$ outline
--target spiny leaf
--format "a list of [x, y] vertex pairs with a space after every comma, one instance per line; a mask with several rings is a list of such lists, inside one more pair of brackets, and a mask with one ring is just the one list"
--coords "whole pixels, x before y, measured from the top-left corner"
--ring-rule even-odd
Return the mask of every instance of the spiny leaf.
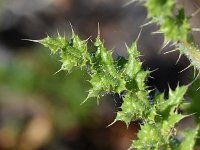
[[65, 37], [61, 37], [59, 34], [58, 37], [54, 38], [48, 36], [45, 38], [39, 41], [41, 44], [50, 49], [53, 54], [54, 54], [60, 50], [64, 49], [69, 46], [69, 39], [68, 41]]
[[40, 43], [49, 48], [54, 55], [57, 52], [59, 52], [60, 58], [61, 58], [62, 66], [60, 70], [65, 70], [69, 72], [71, 71], [73, 67], [79, 67], [81, 68], [86, 66], [87, 61], [89, 61], [89, 55], [87, 51], [87, 41], [81, 41], [78, 36], [73, 36], [73, 38], [72, 39], [68, 39], [64, 36], [65, 37], [61, 37], [59, 34], [57, 38], [52, 38], [48, 36], [48, 37], [40, 41]]
[[145, 115], [147, 115], [146, 120], [144, 116], [142, 117], [145, 123], [142, 127], [141, 125], [141, 130], [139, 131], [138, 136], [139, 140], [133, 141], [131, 148], [144, 149], [170, 149], [170, 138], [174, 136], [172, 131], [175, 127], [175, 124], [185, 117], [177, 112], [177, 108], [183, 101], [183, 97], [187, 89], [187, 87], [186, 86], [180, 87], [178, 86], [174, 92], [170, 89], [169, 93], [169, 97], [166, 101], [163, 94], [158, 94], [155, 98], [155, 102], [153, 106], [147, 110], [144, 111], [146, 112], [150, 111]]
[[126, 65], [125, 64], [124, 73], [126, 75], [127, 75], [129, 81], [130, 78], [130, 80], [134, 79], [135, 75], [140, 71], [142, 67], [142, 63], [140, 62], [138, 56], [139, 58], [140, 54], [138, 50], [137, 49], [137, 43], [134, 42], [129, 49], [127, 46], [128, 54], [129, 54], [128, 58], [128, 61]]
[[96, 51], [93, 55], [91, 59], [92, 62], [91, 67], [91, 78], [90, 82], [92, 86], [92, 87], [89, 91], [89, 93], [88, 98], [93, 97], [103, 96], [104, 94], [112, 92], [113, 93], [119, 93], [124, 90], [126, 90], [125, 83], [125, 82], [119, 73], [116, 67], [115, 61], [113, 60], [111, 52], [107, 50], [104, 46], [102, 41], [101, 41], [99, 36], [98, 36], [94, 44], [96, 49]]
[[127, 93], [124, 97], [122, 106], [121, 107], [122, 111], [118, 111], [115, 121], [119, 120], [125, 122], [127, 126], [131, 123], [129, 122], [136, 120], [145, 118], [147, 116], [146, 113], [150, 108], [150, 104], [148, 99], [147, 98], [149, 93], [147, 89], [146, 90], [146, 86], [145, 82], [149, 74], [149, 72], [142, 69], [142, 64], [139, 59], [140, 54], [138, 50], [137, 49], [137, 43], [135, 42], [130, 46], [132, 47], [127, 47], [128, 53], [128, 59], [124, 67], [122, 76], [126, 82], [126, 87]]
[[124, 101], [121, 107], [122, 111], [119, 111], [117, 114], [115, 121], [121, 121], [125, 122], [127, 126], [131, 123], [129, 122], [136, 120], [145, 118], [145, 113], [149, 108], [150, 105], [147, 99], [147, 92], [143, 92], [139, 91], [138, 92], [132, 93], [128, 93], [123, 100]]
[[200, 70], [200, 51], [197, 46], [193, 43], [189, 43], [191, 44], [187, 43], [189, 42], [183, 41], [181, 42], [176, 45], [179, 50], [181, 54], [185, 54], [185, 56], [189, 59], [191, 63], [196, 69]]
[[179, 12], [177, 16], [167, 16], [164, 18], [163, 19], [161, 23], [160, 31], [164, 33], [166, 40], [174, 41], [187, 40], [188, 35], [191, 30], [191, 29], [188, 18], [186, 18], [184, 13], [184, 9], [181, 9], [177, 12]]
[[142, 126], [141, 125], [141, 130], [139, 131], [138, 136], [139, 140], [133, 141], [131, 148], [135, 148], [141, 150], [153, 150], [151, 149], [158, 150], [160, 148], [166, 148], [165, 143], [166, 145], [166, 141], [165, 139], [162, 135], [160, 131], [160, 128], [158, 124], [146, 124]]
[[[178, 107], [183, 101], [183, 96], [187, 90], [187, 86], [177, 87], [175, 91], [169, 90], [169, 98], [165, 99], [162, 93], [157, 94], [153, 99], [149, 99], [149, 92], [146, 85], [146, 80], [150, 73], [147, 69], [145, 72], [142, 68], [142, 63], [139, 59], [140, 54], [137, 48], [137, 44], [135, 41], [128, 49], [128, 60], [123, 59], [123, 64], [119, 63], [119, 59], [115, 61], [112, 56], [112, 52], [106, 49], [98, 34], [94, 43], [95, 51], [94, 53], [88, 53], [87, 40], [82, 40], [72, 32], [72, 38], [68, 39], [59, 35], [55, 38], [48, 37], [45, 39], [40, 41], [43, 45], [51, 49], [53, 54], [57, 53], [60, 56], [62, 64], [61, 70], [65, 70], [69, 72], [75, 67], [81, 68], [86, 68], [91, 77], [89, 81], [92, 86], [86, 99], [86, 100], [91, 97], [95, 97], [99, 98], [109, 93], [116, 93], [120, 94], [124, 91], [123, 102], [121, 107], [121, 111], [118, 112], [114, 122], [119, 120], [125, 122], [128, 127], [131, 121], [141, 120], [144, 125], [141, 125], [141, 129], [138, 134], [139, 139], [133, 142], [131, 148], [144, 149], [172, 149], [171, 143], [171, 139], [175, 139], [175, 134], [172, 132], [175, 128], [176, 123], [177, 123], [186, 116], [177, 113]], [[183, 19], [184, 17], [181, 11], [177, 19]], [[161, 1], [164, 3], [167, 1]], [[184, 140], [188, 142], [188, 139]]]
[[152, 149], [170, 149], [170, 140], [171, 136], [175, 136], [173, 134], [174, 125], [182, 119], [185, 117], [179, 114], [173, 114], [166, 119], [168, 120], [163, 120], [160, 122], [151, 123], [147, 123], [142, 126], [141, 125], [141, 130], [139, 131], [138, 136], [139, 139], [135, 141], [133, 141], [131, 148], [144, 149], [144, 150], [147, 149], [151, 150]]
[[[151, 19], [150, 23], [154, 22], [160, 26], [160, 28], [157, 33], [163, 33], [164, 35], [164, 43], [169, 42], [178, 43], [174, 46], [180, 47], [179, 49], [181, 54], [179, 55], [180, 57], [183, 53], [189, 59], [191, 63], [195, 68], [196, 69], [200, 70], [200, 55], [199, 48], [194, 44], [194, 40], [192, 37], [191, 39], [192, 35], [191, 31], [193, 30], [190, 24], [190, 20], [193, 16], [194, 15], [188, 16], [186, 16], [185, 13], [184, 8], [181, 8], [177, 2], [173, 0], [149, 0], [144, 2], [144, 6], [147, 8], [148, 12], [148, 18], [152, 18]], [[139, 2], [143, 0], [138, 0]]]
[[172, 15], [173, 10], [175, 6], [175, 1], [173, 0], [148, 0], [145, 4], [146, 8], [147, 7], [149, 14], [148, 12], [149, 17], [157, 17], [169, 15]]
[[159, 110], [159, 114], [163, 115], [164, 116], [169, 116], [169, 115], [174, 113], [174, 111], [183, 101], [183, 97], [187, 90], [187, 86], [184, 86], [180, 87], [178, 85], [175, 91], [172, 91], [170, 88], [169, 92], [169, 96], [168, 100], [165, 101], [165, 102], [158, 104]]

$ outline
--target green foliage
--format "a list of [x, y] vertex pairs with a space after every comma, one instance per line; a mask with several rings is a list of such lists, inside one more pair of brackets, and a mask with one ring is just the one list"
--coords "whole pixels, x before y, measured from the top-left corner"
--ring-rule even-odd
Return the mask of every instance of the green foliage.
[[[85, 68], [89, 69], [89, 74], [91, 77], [90, 84], [91, 82], [92, 87], [89, 92], [87, 99], [91, 97], [98, 97], [105, 94], [110, 93], [119, 93], [119, 94], [123, 91], [130, 91], [134, 90], [138, 88], [145, 91], [145, 86], [144, 82], [149, 71], [142, 71], [141, 68], [142, 63], [138, 61], [140, 53], [137, 51], [136, 42], [129, 48], [127, 48], [129, 53], [129, 59], [123, 68], [120, 63], [119, 65], [112, 57], [112, 53], [105, 48], [102, 41], [100, 40], [100, 36], [97, 37], [94, 46], [96, 50], [94, 53], [87, 52], [87, 41], [81, 41], [78, 36], [73, 34], [71, 40], [65, 37], [61, 37], [59, 34], [57, 38], [52, 38], [48, 37], [40, 41], [43, 45], [51, 49], [51, 52], [54, 53], [58, 52], [60, 56], [62, 64], [61, 70], [65, 70], [69, 72], [75, 67]], [[134, 82], [136, 84], [133, 86], [128, 86]], [[65, 40], [65, 44], [63, 43]]]
[[[195, 68], [199, 70], [200, 68], [200, 52], [198, 47], [191, 38], [192, 34], [192, 32], [191, 34], [192, 28], [189, 22], [193, 15], [189, 16], [185, 16], [185, 12], [183, 7], [182, 9], [182, 6], [179, 6], [176, 1], [172, 0], [149, 0], [144, 2], [144, 6], [147, 8], [148, 12], [148, 17], [152, 20], [149, 22], [158, 24], [160, 27], [158, 33], [163, 33], [165, 39], [164, 41], [164, 45], [168, 44], [169, 42], [174, 43], [175, 46], [179, 51], [181, 55], [183, 54], [189, 59], [191, 63]], [[140, 2], [143, 0], [136, 0]]]
[[[151, 100], [148, 98], [149, 94], [146, 84], [146, 80], [150, 73], [150, 71], [142, 69], [142, 64], [139, 59], [140, 54], [137, 48], [137, 43], [135, 42], [129, 47], [127, 47], [128, 53], [128, 60], [120, 56], [118, 60], [113, 59], [111, 51], [107, 50], [100, 39], [100, 35], [98, 35], [95, 42], [94, 41], [95, 52], [90, 52], [87, 49], [87, 40], [82, 41], [78, 36], [73, 33], [72, 39], [68, 39], [59, 35], [57, 38], [52, 38], [48, 37], [38, 42], [49, 48], [53, 53], [57, 53], [60, 57], [62, 64], [61, 70], [72, 71], [74, 67], [78, 67], [87, 71], [91, 78], [89, 82], [92, 86], [86, 99], [93, 97], [100, 98], [100, 97], [110, 93], [116, 93], [120, 94], [125, 93], [123, 97], [123, 103], [121, 107], [121, 111], [118, 112], [116, 118], [113, 123], [117, 121], [124, 121], [128, 127], [131, 121], [139, 120], [142, 122], [141, 129], [138, 134], [139, 139], [133, 142], [131, 148], [144, 149], [175, 149], [173, 146], [172, 141], [179, 140], [175, 137], [178, 136], [173, 131], [175, 130], [175, 126], [179, 121], [185, 117], [185, 116], [178, 113], [179, 106], [183, 103], [184, 98], [183, 97], [187, 90], [187, 86], [177, 87], [175, 91], [169, 90], [169, 98], [165, 99], [162, 93], [158, 94]], [[196, 134], [193, 134], [189, 140], [185, 140], [194, 143], [194, 139], [196, 138]], [[176, 144], [180, 147], [182, 142], [180, 140], [180, 144]], [[67, 63], [67, 67], [62, 67]], [[194, 132], [190, 131], [191, 135]], [[58, 42], [63, 44], [57, 44]], [[193, 148], [194, 144], [191, 145]], [[65, 41], [65, 43], [61, 42]]]
[[185, 54], [190, 61], [191, 63], [195, 68], [195, 69], [200, 70], [200, 52], [198, 48], [194, 43], [190, 43], [190, 44], [186, 42], [180, 42], [180, 43], [176, 45], [180, 52], [181, 53]]
[[139, 139], [133, 142], [132, 146], [133, 148], [142, 149], [161, 149], [159, 148], [165, 149], [169, 149], [167, 148], [173, 149], [170, 145], [171, 138], [175, 139], [176, 138], [173, 132], [175, 124], [185, 117], [177, 112], [178, 106], [182, 103], [183, 99], [183, 95], [184, 95], [187, 89], [187, 87], [182, 86], [184, 87], [177, 87], [175, 91], [170, 91], [168, 100], [165, 100], [162, 94], [155, 97], [155, 102], [154, 106], [150, 111], [150, 115], [153, 111], [153, 119], [151, 115], [151, 120], [153, 120], [153, 122], [147, 120], [145, 124], [141, 126], [141, 130], [139, 131], [138, 136]]
[[151, 20], [159, 25], [160, 25], [160, 32], [164, 33], [165, 39], [167, 41], [174, 41], [187, 40], [187, 37], [191, 28], [189, 23], [189, 19], [185, 16], [184, 9], [182, 8], [180, 8], [176, 11], [178, 12], [177, 15], [174, 15], [174, 10], [176, 7], [176, 1], [172, 0], [148, 0], [145, 4], [146, 8], [147, 6], [148, 13], [148, 17], [153, 19]]
[[[128, 127], [131, 121], [141, 120], [141, 128], [138, 134], [138, 139], [132, 142], [130, 149], [153, 150], [151, 149], [160, 150], [193, 150], [199, 127], [182, 132], [183, 138], [179, 139], [176, 130], [176, 126], [181, 120], [187, 116], [179, 113], [180, 106], [184, 106], [184, 96], [188, 88], [187, 86], [178, 86], [174, 91], [170, 89], [168, 98], [165, 98], [163, 93], [156, 94], [151, 100], [149, 96], [150, 91], [146, 85], [146, 81], [150, 74], [150, 70], [142, 70], [142, 62], [139, 61], [140, 54], [137, 48], [137, 41], [133, 43], [129, 48], [127, 45], [128, 56], [127, 60], [120, 56], [115, 61], [112, 56], [112, 52], [108, 50], [104, 47], [104, 43], [100, 40], [100, 35], [97, 36], [96, 41], [92, 44], [96, 51], [90, 52], [87, 47], [87, 40], [82, 40], [72, 32], [72, 38], [70, 39], [59, 35], [55, 38], [48, 37], [38, 42], [49, 48], [53, 54], [58, 54], [62, 63], [61, 70], [65, 70], [70, 73], [75, 67], [87, 70], [87, 71], [91, 78], [89, 82], [91, 85], [88, 96], [84, 102], [91, 97], [95, 97], [98, 99], [106, 94], [114, 93], [123, 94], [123, 102], [121, 107], [121, 111], [117, 112], [117, 115], [113, 123], [117, 121], [123, 121]], [[148, 0], [143, 2], [148, 11], [148, 16], [151, 20], [150, 22], [157, 23], [160, 27], [159, 32], [164, 33], [165, 44], [170, 42], [174, 44], [177, 50], [179, 50], [181, 54], [185, 54], [190, 60], [192, 65], [198, 69], [200, 68], [200, 53], [197, 47], [191, 39], [191, 34], [192, 28], [189, 23], [191, 17], [185, 16], [184, 9], [176, 4], [175, 0]]]
[[43, 44], [43, 45], [48, 47], [51, 48], [51, 52], [54, 54], [59, 51], [60, 48], [62, 50], [60, 55], [62, 64], [61, 70], [65, 70], [69, 72], [73, 69], [71, 68], [78, 66], [82, 68], [82, 67], [86, 65], [87, 60], [88, 56], [87, 49], [87, 41], [81, 41], [78, 36], [77, 36], [73, 34], [73, 38], [70, 40], [71, 39], [66, 39], [66, 37], [61, 37], [59, 34], [57, 38], [52, 38], [48, 37], [40, 42]]
[[191, 29], [188, 19], [185, 16], [184, 10], [183, 8], [179, 10], [177, 16], [166, 16], [163, 20], [160, 29], [160, 31], [164, 33], [166, 37], [166, 40], [178, 41], [187, 40], [187, 39], [189, 32]]
[[[171, 16], [172, 14], [172, 12], [175, 6], [175, 1], [173, 0], [148, 0], [145, 5], [147, 8], [149, 12], [148, 15], [149, 17], [153, 17], [168, 16], [168, 15]], [[156, 6], [158, 7], [155, 7]]]

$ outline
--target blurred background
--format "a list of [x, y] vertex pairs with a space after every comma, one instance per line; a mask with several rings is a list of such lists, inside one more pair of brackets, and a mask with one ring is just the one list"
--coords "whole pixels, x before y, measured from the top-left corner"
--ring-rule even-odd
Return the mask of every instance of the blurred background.
[[[113, 57], [120, 55], [127, 57], [125, 42], [129, 45], [135, 40], [139, 33], [141, 25], [147, 22], [145, 8], [135, 4], [124, 6], [129, 0], [48, 0], [0, 0], [0, 150], [95, 150], [122, 150], [127, 149], [130, 145], [132, 140], [136, 138], [139, 125], [135, 122], [127, 129], [124, 123], [118, 122], [110, 127], [107, 127], [114, 119], [121, 102], [120, 98], [116, 95], [112, 95], [102, 98], [98, 106], [95, 99], [88, 100], [84, 105], [79, 105], [87, 97], [87, 91], [90, 87], [89, 83], [85, 80], [89, 79], [86, 72], [77, 70], [73, 73], [69, 75], [65, 72], [60, 72], [54, 76], [54, 73], [60, 68], [61, 64], [55, 56], [51, 56], [49, 51], [40, 45], [21, 39], [44, 39], [47, 35], [56, 36], [58, 31], [62, 36], [65, 32], [69, 38], [71, 34], [70, 23], [77, 34], [83, 39], [90, 37], [94, 39], [97, 34], [97, 25], [99, 21], [101, 34], [107, 48], [114, 49]], [[186, 58], [182, 57], [177, 65], [178, 53], [163, 55], [159, 51], [163, 41], [162, 35], [152, 35], [151, 32], [156, 31], [159, 27], [152, 25], [143, 28], [138, 44], [139, 49], [144, 56], [140, 59], [143, 61], [144, 69], [149, 68], [152, 70], [159, 68], [157, 71], [152, 73], [152, 78], [148, 79], [148, 83], [152, 88], [156, 88], [161, 92], [168, 90], [168, 85], [174, 89], [178, 82], [182, 85], [190, 82], [191, 68], [179, 74], [181, 70], [188, 66], [189, 62]], [[197, 5], [192, 5], [195, 9]]]

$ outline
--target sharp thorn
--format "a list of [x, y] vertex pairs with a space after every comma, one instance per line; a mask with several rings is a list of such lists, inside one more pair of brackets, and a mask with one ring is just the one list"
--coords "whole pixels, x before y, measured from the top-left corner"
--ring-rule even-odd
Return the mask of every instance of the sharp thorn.
[[150, 20], [150, 21], [140, 26], [142, 28], [149, 25], [154, 23], [153, 20]]
[[167, 54], [177, 51], [177, 49], [175, 49], [168, 51], [163, 53], [163, 54]]
[[128, 50], [129, 48], [126, 42], [125, 41], [125, 46]]
[[163, 32], [159, 31], [154, 31], [156, 32], [151, 32], [152, 35], [157, 34], [163, 34]]
[[54, 75], [55, 75], [64, 69], [61, 69], [63, 68], [60, 69], [53, 74]]
[[98, 35], [100, 38], [100, 26], [98, 21]]
[[181, 73], [190, 68], [192, 65], [191, 64], [185, 68], [178, 73]]
[[141, 35], [142, 29], [143, 29], [142, 27], [135, 41], [137, 43]]
[[178, 42], [173, 42], [173, 43], [168, 46], [170, 47], [175, 46], [177, 43]]
[[165, 47], [171, 42], [168, 41], [166, 43], [165, 41], [159, 50], [158, 53], [159, 55]]
[[57, 36], [60, 37], [60, 34], [57, 28]]
[[80, 105], [83, 105], [89, 98], [88, 96], [83, 102], [82, 101]]
[[109, 124], [106, 128], [110, 127], [111, 126], [115, 123], [116, 123], [117, 120], [114, 120], [113, 122]]
[[200, 88], [199, 86], [196, 91], [198, 91]]
[[40, 40], [36, 40], [28, 39], [21, 39], [21, 40], [33, 42], [40, 43]]
[[180, 52], [177, 60], [176, 62], [176, 66], [177, 65], [181, 58], [182, 54]]
[[73, 38], [75, 34], [73, 28], [73, 27], [70, 21], [69, 22], [72, 34], [72, 38]]
[[126, 7], [131, 4], [137, 1], [138, 0], [131, 0], [122, 5], [122, 7]]
[[169, 41], [166, 42], [165, 41], [161, 47], [161, 49], [163, 49], [171, 42]]
[[196, 32], [200, 32], [200, 28], [192, 28], [192, 31]]
[[200, 8], [199, 8], [194, 12], [192, 13], [191, 17], [194, 17], [196, 15], [200, 12]]

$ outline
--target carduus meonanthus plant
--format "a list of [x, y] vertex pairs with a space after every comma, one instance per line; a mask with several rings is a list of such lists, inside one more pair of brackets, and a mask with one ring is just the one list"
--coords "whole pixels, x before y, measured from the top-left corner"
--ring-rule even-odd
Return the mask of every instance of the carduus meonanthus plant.
[[[195, 140], [199, 129], [198, 125], [194, 128], [182, 132], [184, 136], [180, 139], [177, 137], [176, 124], [188, 115], [183, 115], [178, 112], [179, 108], [184, 102], [184, 94], [186, 93], [188, 86], [178, 86], [174, 91], [170, 89], [168, 98], [164, 97], [164, 93], [157, 93], [151, 99], [149, 96], [150, 91], [146, 83], [147, 78], [150, 76], [151, 71], [142, 69], [142, 63], [140, 60], [140, 53], [137, 47], [137, 40], [129, 47], [127, 46], [128, 55], [127, 59], [121, 56], [116, 59], [113, 59], [111, 51], [105, 48], [100, 36], [100, 31], [96, 39], [92, 44], [92, 51], [89, 50], [88, 45], [88, 40], [82, 40], [72, 31], [72, 37], [61, 36], [59, 33], [57, 37], [52, 37], [48, 36], [44, 39], [40, 40], [32, 40], [39, 43], [40, 43], [51, 50], [51, 53], [58, 55], [62, 64], [60, 70], [67, 71], [68, 73], [72, 72], [75, 68], [84, 69], [89, 73], [90, 78], [89, 82], [91, 85], [87, 98], [82, 102], [84, 102], [90, 98], [97, 98], [98, 101], [103, 96], [107, 94], [118, 93], [116, 94], [122, 95], [123, 101], [121, 109], [117, 114], [115, 119], [111, 125], [117, 121], [123, 121], [128, 127], [131, 122], [139, 120], [141, 128], [138, 133], [138, 139], [133, 141], [131, 144], [130, 149], [148, 150], [158, 150], [162, 149], [177, 150], [192, 150], [195, 144]], [[179, 38], [178, 36], [173, 38]]]
[[[200, 8], [197, 8], [191, 15], [187, 16], [185, 15], [185, 11], [184, 6], [175, 0], [132, 0], [129, 4], [132, 2], [137, 2], [141, 3], [141, 5], [145, 6], [148, 12], [147, 13], [147, 17], [150, 21], [141, 26], [145, 26], [154, 23], [158, 25], [160, 27], [158, 31], [154, 32], [155, 33], [162, 33], [164, 36], [164, 40], [162, 48], [163, 48], [168, 45], [169, 45], [173, 46], [173, 50], [172, 50], [166, 53], [177, 51], [179, 51], [180, 54], [177, 63], [183, 53], [188, 59], [189, 59], [191, 64], [186, 68], [183, 70], [185, 70], [190, 67], [193, 66], [195, 70], [200, 70], [200, 51], [198, 46], [193, 39], [192, 32], [199, 32], [200, 28], [192, 28], [191, 24], [190, 23], [191, 19], [200, 12]], [[194, 1], [192, 2], [190, 3], [194, 3]]]
[[[116, 59], [113, 59], [112, 52], [105, 48], [99, 33], [93, 45], [93, 51], [91, 52], [88, 47], [88, 40], [82, 40], [72, 31], [72, 37], [70, 38], [59, 35], [56, 37], [51, 37], [49, 36], [44, 39], [36, 41], [49, 48], [53, 54], [57, 54], [60, 58], [62, 65], [59, 71], [63, 70], [69, 73], [75, 69], [73, 68], [86, 69], [91, 78], [89, 81], [91, 85], [88, 95], [84, 102], [90, 98], [95, 97], [99, 100], [103, 95], [114, 93], [123, 94], [123, 102], [121, 106], [121, 111], [117, 112], [116, 119], [112, 122], [123, 121], [128, 127], [131, 121], [139, 120], [141, 127], [137, 135], [138, 139], [133, 141], [131, 144], [130, 149], [148, 150], [193, 150], [199, 129], [199, 125], [196, 125], [196, 127], [182, 132], [182, 138], [178, 138], [176, 130], [176, 124], [188, 115], [179, 114], [179, 108], [184, 102], [184, 96], [189, 86], [178, 86], [174, 91], [170, 89], [168, 98], [165, 97], [163, 93], [157, 93], [151, 98], [149, 98], [149, 90], [146, 81], [149, 76], [151, 71], [142, 69], [142, 63], [140, 60], [140, 54], [137, 47], [137, 40], [129, 47], [127, 46], [128, 55], [127, 59], [121, 56]], [[177, 4], [175, 0], [136, 0], [143, 4], [148, 10], [148, 17], [151, 21], [148, 23], [156, 23], [161, 27], [157, 33], [163, 33], [164, 37], [164, 46], [170, 43], [175, 46], [175, 50], [179, 50], [180, 54], [183, 54], [188, 57], [191, 63], [196, 69], [200, 69], [200, 53], [198, 48], [191, 37], [193, 29], [189, 22], [192, 16], [186, 16], [184, 9]]]

